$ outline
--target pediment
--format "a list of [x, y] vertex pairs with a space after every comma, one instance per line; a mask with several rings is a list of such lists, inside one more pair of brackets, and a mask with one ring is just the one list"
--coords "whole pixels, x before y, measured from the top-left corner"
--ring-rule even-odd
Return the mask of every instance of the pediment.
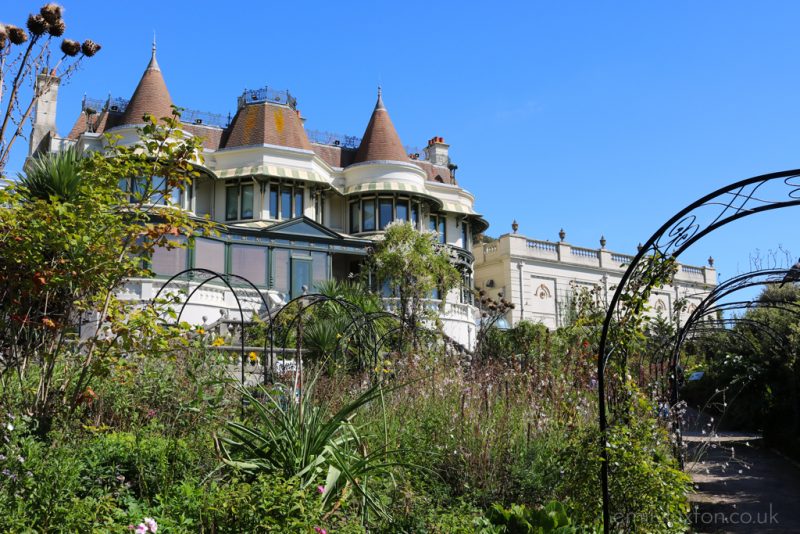
[[303, 216], [278, 223], [267, 228], [270, 233], [282, 234], [297, 237], [307, 237], [342, 240], [343, 236], [307, 217]]

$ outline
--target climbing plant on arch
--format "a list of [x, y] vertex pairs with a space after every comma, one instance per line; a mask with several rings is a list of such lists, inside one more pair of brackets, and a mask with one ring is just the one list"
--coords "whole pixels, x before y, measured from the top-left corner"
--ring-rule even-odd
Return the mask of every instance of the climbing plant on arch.
[[758, 213], [800, 205], [800, 170], [790, 170], [758, 176], [730, 184], [699, 199], [677, 213], [659, 228], [644, 244], [629, 265], [611, 299], [603, 324], [598, 353], [597, 365], [599, 426], [601, 437], [601, 477], [604, 532], [610, 532], [613, 527], [611, 523], [607, 434], [610, 424], [624, 424], [625, 398], [619, 394], [618, 383], [624, 382], [627, 369], [628, 348], [632, 340], [641, 330], [643, 322], [642, 313], [645, 309], [652, 290], [669, 281], [677, 269], [677, 259], [686, 250], [703, 237], [732, 222]]

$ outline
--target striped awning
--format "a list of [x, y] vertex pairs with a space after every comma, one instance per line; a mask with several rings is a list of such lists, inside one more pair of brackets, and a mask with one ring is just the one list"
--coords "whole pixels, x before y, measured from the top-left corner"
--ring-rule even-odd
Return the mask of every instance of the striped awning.
[[464, 204], [456, 202], [444, 201], [443, 204], [442, 210], [447, 212], [458, 213], [468, 215], [477, 215], [477, 213], [468, 206]]
[[439, 199], [432, 195], [422, 186], [416, 184], [404, 182], [382, 181], [380, 182], [369, 182], [346, 187], [344, 194], [347, 195], [358, 193], [373, 192], [383, 192], [406, 193], [422, 196], [434, 201], [439, 206], [443, 205]]
[[322, 183], [328, 183], [316, 173], [312, 171], [282, 167], [263, 164], [261, 165], [245, 166], [214, 171], [217, 177], [222, 178], [226, 178], [248, 176], [270, 176], [308, 181]]

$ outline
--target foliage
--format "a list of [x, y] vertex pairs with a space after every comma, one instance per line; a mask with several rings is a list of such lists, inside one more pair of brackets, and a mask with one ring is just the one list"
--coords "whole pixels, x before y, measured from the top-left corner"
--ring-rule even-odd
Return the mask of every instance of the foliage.
[[714, 401], [709, 409], [716, 409], [723, 414], [723, 424], [735, 428], [763, 431], [766, 441], [796, 455], [800, 444], [800, 360], [797, 348], [800, 340], [800, 288], [792, 284], [781, 287], [767, 287], [754, 303], [731, 328], [719, 328], [693, 339], [688, 351], [697, 359], [697, 366], [705, 371], [703, 380], [687, 385], [683, 393], [691, 401], [701, 406], [724, 391], [727, 402], [718, 405]]
[[487, 534], [501, 533], [514, 534], [575, 534], [579, 532], [600, 531], [596, 529], [583, 529], [575, 526], [569, 517], [566, 508], [559, 502], [553, 501], [541, 508], [531, 508], [516, 504], [507, 509], [496, 502], [489, 510], [487, 517], [493, 528], [482, 530]]
[[[124, 354], [164, 352], [170, 345], [166, 327], [159, 323], [159, 310], [136, 308], [116, 297], [116, 293], [127, 278], [148, 275], [146, 262], [155, 248], [181, 246], [171, 238], [178, 234], [190, 235], [198, 225], [185, 212], [169, 208], [170, 191], [188, 187], [197, 172], [193, 166], [199, 146], [197, 139], [181, 137], [177, 114], [160, 125], [151, 116], [141, 132], [141, 144], [121, 147], [111, 137], [105, 153], [94, 153], [79, 159], [68, 156], [50, 156], [52, 163], [33, 164], [20, 185], [9, 183], [0, 193], [0, 283], [0, 396], [4, 395], [10, 380], [26, 385], [33, 379], [32, 390], [23, 390], [23, 410], [40, 421], [40, 432], [46, 433], [54, 412], [66, 406], [71, 412], [79, 405], [93, 377], [107, 371], [108, 363]], [[44, 196], [61, 178], [33, 175], [51, 171], [80, 177], [61, 194]], [[138, 192], [126, 195], [119, 187], [120, 177], [137, 177], [140, 185]]]
[[[14, 143], [23, 133], [24, 126], [39, 98], [55, 84], [70, 78], [84, 58], [94, 56], [101, 46], [87, 38], [82, 44], [66, 38], [61, 41], [60, 54], [55, 51], [55, 39], [60, 37], [66, 32], [66, 25], [63, 19], [61, 6], [54, 3], [47, 3], [40, 9], [40, 13], [30, 14], [26, 24], [27, 30], [11, 24], [0, 24], [0, 79], [5, 84], [0, 94], [0, 107], [5, 101], [5, 109], [0, 122], [0, 179], [4, 176], [4, 170]], [[39, 79], [38, 83], [26, 88], [25, 83]], [[59, 58], [56, 64], [51, 61], [55, 58]], [[6, 86], [6, 80], [11, 80], [10, 85]], [[50, 74], [39, 76], [41, 72]]]
[[460, 279], [458, 271], [451, 263], [447, 250], [438, 245], [434, 233], [418, 231], [409, 222], [395, 221], [386, 227], [383, 240], [377, 243], [368, 260], [369, 270], [381, 284], [385, 284], [397, 299], [396, 313], [400, 316], [402, 324], [401, 340], [412, 342], [416, 349], [419, 341], [418, 331], [426, 319], [431, 320], [434, 316], [426, 311], [425, 302], [434, 290], [438, 290], [444, 302], [448, 292], [456, 286]]
[[354, 493], [361, 501], [364, 511], [372, 510], [382, 517], [387, 515], [383, 505], [371, 489], [370, 478], [383, 476], [392, 465], [391, 458], [394, 454], [383, 446], [370, 452], [353, 420], [360, 408], [381, 397], [383, 390], [379, 384], [370, 387], [332, 414], [313, 402], [313, 379], [302, 394], [289, 389], [270, 392], [260, 388], [259, 393], [266, 400], [262, 401], [252, 394], [243, 392], [253, 411], [254, 423], [230, 421], [227, 425], [231, 437], [221, 440], [227, 464], [254, 473], [273, 473], [288, 478], [297, 478], [304, 489], [319, 483], [324, 507], [339, 506]]
[[29, 201], [38, 200], [49, 201], [52, 196], [60, 202], [73, 203], [78, 200], [81, 189], [81, 180], [79, 160], [81, 156], [80, 152], [74, 147], [70, 147], [62, 151], [36, 156], [28, 162], [25, 173], [17, 176], [21, 195]]

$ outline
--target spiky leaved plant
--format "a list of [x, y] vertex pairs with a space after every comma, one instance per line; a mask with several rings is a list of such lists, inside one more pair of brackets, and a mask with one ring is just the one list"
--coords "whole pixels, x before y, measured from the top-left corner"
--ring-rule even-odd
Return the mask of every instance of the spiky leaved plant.
[[43, 154], [30, 160], [27, 164], [23, 173], [18, 175], [18, 181], [21, 193], [29, 200], [48, 200], [55, 198], [62, 202], [74, 202], [80, 194], [81, 173], [80, 166], [81, 153], [76, 149], [72, 147], [60, 152]]

